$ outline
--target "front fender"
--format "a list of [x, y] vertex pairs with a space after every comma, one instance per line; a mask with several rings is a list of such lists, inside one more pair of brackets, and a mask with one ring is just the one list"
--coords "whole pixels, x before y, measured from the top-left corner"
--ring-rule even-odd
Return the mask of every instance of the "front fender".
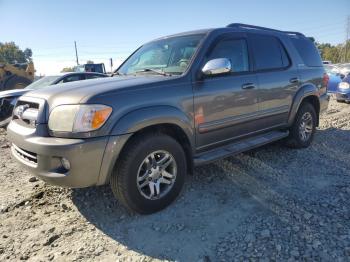
[[309, 84], [308, 84], [301, 86], [301, 87], [295, 95], [293, 100], [290, 112], [289, 113], [288, 124], [290, 127], [293, 123], [297, 113], [302, 102], [305, 98], [311, 96], [315, 96], [319, 98], [320, 94], [319, 95], [319, 90], [315, 85]]
[[179, 127], [183, 130], [191, 144], [192, 148], [194, 148], [194, 127], [193, 120], [177, 108], [170, 106], [153, 106], [155, 107], [150, 107], [138, 109], [128, 113], [119, 119], [113, 128], [110, 135], [121, 135], [125, 134], [134, 133], [144, 128], [154, 125], [167, 124], [171, 124], [175, 125]]

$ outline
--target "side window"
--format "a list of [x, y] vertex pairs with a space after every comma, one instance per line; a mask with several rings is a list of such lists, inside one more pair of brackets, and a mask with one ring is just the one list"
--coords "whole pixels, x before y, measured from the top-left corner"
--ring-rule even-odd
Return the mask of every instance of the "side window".
[[87, 74], [86, 77], [86, 79], [92, 79], [104, 77], [104, 76], [92, 74]]
[[77, 81], [85, 79], [85, 78], [80, 75], [72, 75], [70, 76], [65, 77], [60, 81], [58, 82], [61, 83], [65, 83], [70, 82]]
[[312, 67], [319, 67], [323, 66], [321, 58], [319, 53], [314, 43], [310, 40], [304, 37], [294, 36], [289, 37], [291, 38], [292, 43], [303, 60], [306, 65]]
[[208, 61], [212, 59], [221, 58], [226, 58], [230, 60], [232, 68], [231, 71], [234, 72], [244, 72], [249, 71], [249, 65], [248, 52], [246, 40], [242, 39], [224, 39], [218, 42], [210, 53], [208, 59]]
[[252, 38], [252, 46], [254, 54], [255, 68], [257, 70], [267, 70], [283, 68], [287, 67], [290, 63], [288, 56], [284, 48], [280, 42], [277, 38], [271, 36], [261, 35], [254, 35]]

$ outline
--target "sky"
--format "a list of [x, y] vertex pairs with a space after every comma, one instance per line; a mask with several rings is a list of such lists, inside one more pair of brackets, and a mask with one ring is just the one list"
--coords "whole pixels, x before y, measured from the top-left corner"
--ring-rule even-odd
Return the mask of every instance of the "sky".
[[230, 23], [237, 22], [262, 26], [285, 30], [300, 31], [306, 35], [315, 37], [316, 41], [336, 44], [344, 42], [346, 38], [346, 26], [347, 18], [350, 14], [350, 0], [247, 0], [243, 1], [227, 0], [186, 0], [166, 1], [150, 0], [146, 1], [138, 0], [121, 1], [65, 0], [33, 0], [29, 1], [13, 0], [0, 0], [0, 15], [2, 23], [0, 31], [0, 42], [14, 41], [21, 49], [32, 48], [34, 64], [38, 75], [50, 75], [60, 72], [62, 68], [76, 65], [74, 46], [74, 41], [77, 42], [79, 62], [84, 63], [88, 60], [105, 63], [106, 69], [110, 70], [109, 58], [113, 58], [113, 70], [117, 67], [131, 52], [144, 43], [159, 37], [185, 31], [207, 28], [223, 27]]

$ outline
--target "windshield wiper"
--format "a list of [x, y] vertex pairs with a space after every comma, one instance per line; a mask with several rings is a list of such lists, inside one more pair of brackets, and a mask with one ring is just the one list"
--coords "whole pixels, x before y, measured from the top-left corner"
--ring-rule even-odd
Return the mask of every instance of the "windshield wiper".
[[149, 68], [146, 68], [138, 71], [135, 71], [135, 73], [149, 72], [153, 72], [164, 76], [170, 76], [172, 75], [163, 71]]

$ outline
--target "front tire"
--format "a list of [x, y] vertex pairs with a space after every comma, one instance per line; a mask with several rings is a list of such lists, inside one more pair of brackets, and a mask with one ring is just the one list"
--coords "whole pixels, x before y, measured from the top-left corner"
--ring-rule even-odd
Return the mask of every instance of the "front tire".
[[122, 152], [120, 157], [116, 164], [115, 169], [110, 182], [112, 190], [117, 199], [130, 211], [142, 214], [150, 214], [162, 210], [174, 201], [180, 193], [184, 183], [187, 171], [187, 164], [184, 150], [176, 140], [169, 136], [157, 133], [158, 134], [151, 134], [139, 135], [134, 138], [131, 141]]
[[317, 116], [315, 109], [310, 103], [303, 103], [299, 109], [297, 114], [293, 125], [290, 129], [290, 134], [287, 140], [287, 146], [294, 148], [304, 148], [308, 147], [311, 143], [313, 139], [316, 130]]

